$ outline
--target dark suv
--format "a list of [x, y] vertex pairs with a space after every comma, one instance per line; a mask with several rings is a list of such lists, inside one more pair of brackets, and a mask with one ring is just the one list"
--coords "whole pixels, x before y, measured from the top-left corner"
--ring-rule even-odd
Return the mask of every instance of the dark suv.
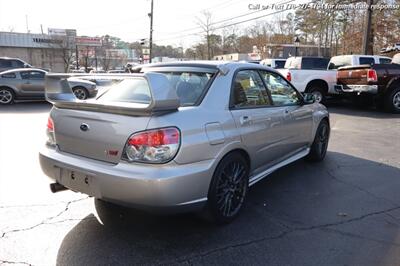
[[32, 66], [20, 59], [16, 58], [0, 57], [0, 72], [2, 72], [10, 69], [21, 68], [31, 68]]

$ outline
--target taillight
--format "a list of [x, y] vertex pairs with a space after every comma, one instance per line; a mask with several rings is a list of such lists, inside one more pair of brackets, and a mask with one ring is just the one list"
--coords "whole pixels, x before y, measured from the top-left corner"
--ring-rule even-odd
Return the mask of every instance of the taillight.
[[55, 141], [54, 129], [55, 131], [54, 123], [51, 117], [49, 117], [47, 123], [47, 128], [46, 132], [48, 137], [47, 144], [51, 146], [55, 146], [56, 142]]
[[146, 131], [134, 134], [129, 138], [125, 147], [123, 157], [130, 162], [161, 163], [166, 163], [174, 158], [179, 148], [180, 144], [180, 131], [174, 127], [164, 128]]
[[290, 81], [292, 80], [291, 73], [289, 72], [287, 72], [286, 78], [289, 82]]
[[378, 80], [376, 71], [372, 69], [369, 69], [367, 73], [367, 81], [370, 82], [376, 82]]
[[54, 124], [53, 120], [49, 117], [48, 119], [47, 126], [47, 130], [53, 132], [54, 132]]

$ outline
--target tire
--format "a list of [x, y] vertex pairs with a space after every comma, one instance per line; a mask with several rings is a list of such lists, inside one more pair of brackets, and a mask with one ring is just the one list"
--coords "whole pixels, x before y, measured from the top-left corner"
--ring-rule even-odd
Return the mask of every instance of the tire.
[[245, 202], [248, 190], [249, 166], [245, 159], [238, 153], [234, 152], [229, 154], [221, 160], [214, 173], [209, 190], [207, 203], [204, 218], [217, 224], [226, 224], [232, 222], [239, 214]]
[[80, 100], [84, 100], [88, 98], [89, 94], [86, 88], [82, 87], [77, 86], [79, 87], [74, 87], [72, 90], [76, 98]]
[[0, 105], [6, 105], [13, 104], [15, 99], [15, 94], [13, 90], [9, 88], [2, 87], [1, 89], [0, 87]]
[[398, 113], [400, 113], [400, 84], [399, 84], [392, 90], [385, 95], [384, 102], [384, 107], [387, 112]]
[[329, 123], [324, 119], [320, 123], [317, 129], [314, 140], [310, 148], [310, 152], [307, 156], [306, 158], [308, 161], [317, 162], [321, 161], [325, 158], [329, 141], [330, 129]]
[[315, 102], [320, 103], [321, 103], [325, 102], [326, 98], [326, 95], [325, 90], [319, 87], [314, 85], [309, 90], [308, 88], [308, 92], [314, 95]]

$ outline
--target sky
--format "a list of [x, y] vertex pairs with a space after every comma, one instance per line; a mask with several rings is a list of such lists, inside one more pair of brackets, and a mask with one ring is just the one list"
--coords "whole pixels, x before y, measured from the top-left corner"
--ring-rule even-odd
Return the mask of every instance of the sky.
[[[118, 37], [125, 41], [133, 42], [149, 36], [149, 28], [150, 20], [148, 16], [151, 0], [125, 0], [103, 1], [77, 0], [60, 1], [54, 0], [0, 0], [0, 31], [27, 32], [27, 23], [30, 33], [41, 33], [41, 24], [46, 34], [48, 28], [77, 29], [77, 35], [100, 36], [107, 34]], [[181, 36], [200, 32], [198, 28], [197, 19], [202, 17], [201, 11], [211, 11], [213, 21], [218, 21], [252, 12], [249, 8], [249, 4], [269, 4], [283, 1], [275, 0], [178, 0], [154, 0], [154, 29], [153, 38], [155, 43], [165, 45], [170, 44], [176, 46], [189, 47], [195, 42], [200, 40], [200, 35]], [[253, 15], [241, 17], [238, 21], [267, 13], [271, 11], [263, 11]], [[251, 25], [254, 21], [242, 25]]]

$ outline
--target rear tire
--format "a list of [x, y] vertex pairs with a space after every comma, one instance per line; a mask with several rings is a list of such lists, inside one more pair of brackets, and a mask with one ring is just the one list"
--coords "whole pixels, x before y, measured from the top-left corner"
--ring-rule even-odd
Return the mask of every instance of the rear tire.
[[321, 161], [325, 158], [329, 141], [330, 129], [329, 123], [324, 119], [320, 123], [317, 129], [314, 140], [310, 148], [310, 151], [306, 158], [308, 161], [317, 162]]
[[312, 86], [309, 90], [308, 88], [308, 92], [314, 95], [315, 102], [320, 103], [321, 103], [325, 102], [326, 98], [326, 95], [325, 90], [317, 86]]
[[399, 84], [392, 90], [385, 95], [384, 102], [384, 107], [387, 112], [398, 113], [400, 113], [400, 84]]
[[239, 214], [245, 202], [248, 189], [249, 170], [249, 166], [246, 160], [238, 153], [231, 153], [221, 160], [214, 173], [208, 193], [208, 199], [205, 211], [203, 217], [217, 224], [226, 224], [232, 222]]
[[79, 87], [74, 87], [72, 90], [76, 98], [80, 100], [84, 100], [88, 98], [89, 94], [86, 88], [78, 86]]
[[13, 90], [9, 88], [3, 87], [1, 88], [0, 89], [0, 105], [9, 105], [14, 103], [15, 98], [15, 94]]

